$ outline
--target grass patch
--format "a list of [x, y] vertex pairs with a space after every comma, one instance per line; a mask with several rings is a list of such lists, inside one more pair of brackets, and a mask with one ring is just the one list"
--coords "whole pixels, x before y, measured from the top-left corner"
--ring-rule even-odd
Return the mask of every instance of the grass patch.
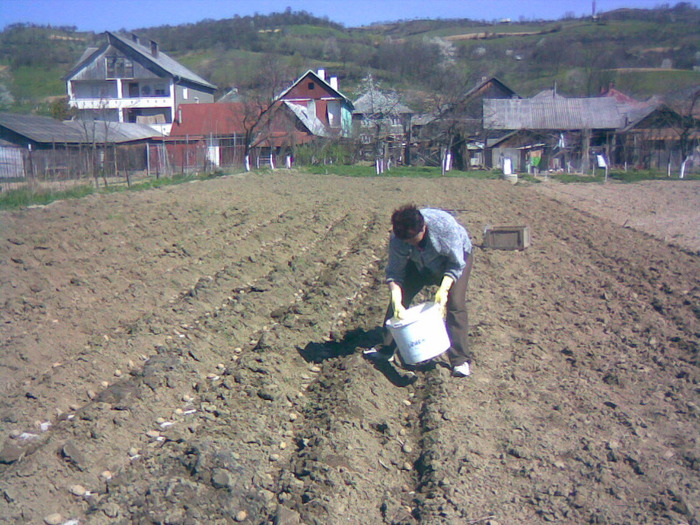
[[35, 102], [39, 99], [58, 94], [65, 94], [65, 84], [61, 77], [65, 72], [62, 68], [58, 67], [48, 69], [44, 67], [33, 67], [23, 66], [13, 71], [12, 92], [18, 100], [29, 99]]
[[286, 26], [284, 32], [290, 35], [313, 38], [311, 37], [335, 37], [341, 39], [347, 38], [345, 32], [331, 27], [325, 27], [303, 24], [299, 25], [292, 25]]
[[[622, 182], [631, 183], [642, 181], [651, 180], [675, 181], [682, 180], [700, 180], [700, 174], [690, 174], [686, 173], [685, 179], [679, 179], [677, 172], [672, 172], [670, 177], [664, 172], [645, 170], [632, 170], [628, 171], [611, 171], [608, 178]], [[601, 179], [605, 178], [601, 174]]]
[[[700, 174], [686, 174], [685, 179], [679, 179], [677, 173], [673, 173], [669, 178], [665, 172], [650, 170], [630, 170], [626, 172], [622, 170], [611, 170], [608, 174], [608, 181], [626, 183], [634, 183], [644, 181], [668, 181], [691, 180], [700, 180]], [[548, 178], [564, 183], [605, 183], [605, 173], [601, 170], [596, 170], [595, 175], [568, 174], [564, 173], [558, 174], [549, 174]], [[539, 184], [543, 179], [542, 175], [536, 177], [532, 175], [520, 174], [518, 179]]]
[[80, 198], [95, 193], [96, 190], [91, 185], [80, 185], [67, 190], [56, 191], [38, 190], [30, 187], [11, 190], [4, 192], [0, 195], [0, 209], [14, 209], [27, 206], [36, 205], [45, 205], [58, 200]]
[[700, 82], [700, 72], [696, 71], [682, 70], [651, 70], [620, 69], [611, 71], [615, 76], [615, 86], [624, 92], [632, 94], [637, 93], [662, 93], [666, 91], [667, 86], [672, 85], [678, 90], [697, 86]]
[[209, 180], [224, 175], [220, 170], [214, 173], [186, 175], [178, 174], [171, 177], [163, 177], [134, 183], [130, 186], [122, 184], [113, 184], [106, 187], [95, 188], [92, 184], [78, 185], [72, 188], [58, 191], [39, 188], [29, 186], [0, 193], [0, 210], [15, 209], [35, 205], [46, 205], [58, 200], [81, 198], [93, 194], [110, 194], [128, 191], [142, 191], [197, 181]]
[[221, 171], [217, 171], [212, 173], [184, 174], [176, 174], [170, 177], [166, 177], [154, 178], [147, 180], [134, 183], [128, 186], [122, 184], [103, 187], [98, 190], [99, 193], [116, 193], [126, 191], [140, 191], [176, 185], [197, 181], [201, 181], [213, 179], [225, 174]]
[[[396, 167], [377, 176], [375, 166], [357, 165], [344, 165], [330, 164], [328, 165], [317, 165], [300, 167], [299, 169], [308, 173], [326, 175], [337, 175], [353, 177], [408, 177], [439, 178], [443, 176], [439, 167], [422, 167], [404, 166]], [[463, 177], [485, 179], [490, 179], [499, 178], [496, 172], [482, 170], [462, 171], [453, 170], [446, 173], [444, 177]]]

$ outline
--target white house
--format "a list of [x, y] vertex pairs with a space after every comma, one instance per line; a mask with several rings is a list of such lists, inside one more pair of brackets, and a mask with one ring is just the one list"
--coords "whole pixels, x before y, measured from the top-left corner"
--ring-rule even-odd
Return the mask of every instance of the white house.
[[164, 135], [168, 135], [178, 106], [182, 104], [206, 103], [213, 102], [216, 87], [160, 51], [157, 43], [151, 40], [144, 40], [133, 34], [128, 37], [106, 32], [106, 41], [98, 48], [88, 48], [75, 67], [65, 77], [70, 106], [76, 108], [81, 119], [88, 118], [118, 122], [128, 122], [148, 124]]

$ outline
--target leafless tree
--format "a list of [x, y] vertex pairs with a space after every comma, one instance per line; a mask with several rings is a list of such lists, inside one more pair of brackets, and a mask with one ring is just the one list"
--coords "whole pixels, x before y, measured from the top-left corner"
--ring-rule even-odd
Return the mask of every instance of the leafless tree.
[[290, 82], [291, 73], [280, 59], [273, 55], [265, 55], [260, 60], [256, 69], [257, 73], [246, 90], [242, 94], [244, 105], [242, 124], [244, 131], [244, 154], [247, 159], [252, 147], [263, 142], [262, 135], [269, 135], [273, 116], [278, 104], [275, 103], [277, 97]]
[[696, 107], [700, 107], [700, 89], [696, 89], [692, 90], [687, 98], [683, 98], [679, 100], [670, 102], [669, 106], [679, 114], [678, 118], [669, 119], [669, 123], [679, 135], [679, 143], [681, 155], [681, 162], [679, 174], [679, 178], [684, 178], [687, 163], [693, 152], [693, 142], [691, 139], [693, 132], [700, 130], [700, 122], [695, 116]]
[[81, 125], [86, 142], [89, 146], [89, 153], [87, 157], [87, 164], [88, 171], [94, 180], [96, 187], [99, 187], [99, 178], [101, 175], [105, 188], [108, 184], [105, 171], [105, 161], [109, 144], [111, 139], [110, 135], [115, 123], [109, 120], [109, 112], [107, 100], [103, 98], [98, 102], [98, 110], [89, 115], [83, 114], [79, 121]]
[[[466, 146], [465, 139], [469, 133], [471, 123], [465, 105], [465, 96], [468, 90], [469, 79], [466, 71], [461, 70], [455, 67], [449, 68], [439, 67], [433, 76], [431, 82], [431, 89], [432, 93], [430, 103], [436, 124], [434, 140], [442, 145], [441, 150], [442, 165], [444, 169], [447, 154], [454, 155], [458, 160], [463, 157]], [[463, 164], [460, 160], [458, 164]]]
[[410, 112], [407, 107], [403, 105], [401, 95], [395, 91], [383, 89], [380, 83], [376, 81], [370, 72], [362, 81], [361, 86], [362, 95], [356, 103], [361, 104], [362, 118], [360, 125], [360, 133], [368, 138], [375, 157], [386, 164], [389, 153], [389, 147], [394, 138], [400, 135], [400, 141], [406, 144], [406, 149], [403, 153], [407, 162], [410, 162]]

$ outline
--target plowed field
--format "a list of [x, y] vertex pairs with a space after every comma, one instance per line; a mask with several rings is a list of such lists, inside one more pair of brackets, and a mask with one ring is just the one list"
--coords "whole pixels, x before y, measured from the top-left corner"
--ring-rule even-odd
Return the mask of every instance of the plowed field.
[[[0, 514], [2, 523], [161, 524], [371, 524], [700, 523], [700, 459], [699, 430], [700, 250], [679, 233], [668, 236], [605, 214], [607, 186], [598, 185], [595, 205], [532, 185], [468, 179], [345, 178], [280, 171], [263, 175], [241, 175], [147, 191], [95, 196], [0, 214], [0, 340]], [[469, 295], [470, 339], [476, 358], [472, 377], [456, 379], [440, 359], [415, 371], [364, 360], [361, 349], [376, 343], [388, 296], [383, 278], [391, 210], [407, 202], [450, 210], [471, 232], [476, 249]], [[524, 251], [493, 251], [482, 246], [486, 225], [528, 225], [533, 243]], [[671, 187], [680, 196], [654, 212], [660, 217], [681, 204], [700, 211], [698, 182], [677, 182], [648, 187], [626, 185], [643, 203]]]

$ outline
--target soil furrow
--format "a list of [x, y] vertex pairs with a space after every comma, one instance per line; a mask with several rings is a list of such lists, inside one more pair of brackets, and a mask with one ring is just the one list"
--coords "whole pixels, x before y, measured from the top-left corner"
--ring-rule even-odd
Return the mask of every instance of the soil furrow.
[[[93, 197], [1, 215], [6, 241], [0, 248], [4, 356], [0, 363], [0, 383], [6, 394], [0, 405], [0, 514], [7, 523], [38, 523], [53, 512], [88, 523], [486, 523], [696, 523], [699, 518], [694, 503], [700, 495], [697, 390], [699, 263], [697, 255], [543, 197], [529, 185], [445, 177], [439, 180], [380, 177], [365, 180], [282, 172], [240, 176], [146, 192]], [[439, 362], [409, 374], [402, 368], [365, 361], [359, 349], [377, 342], [387, 299], [383, 278], [390, 210], [404, 201], [450, 209], [470, 230], [478, 250], [469, 295], [474, 375], [456, 380]], [[522, 252], [488, 250], [481, 241], [486, 225], [528, 224], [533, 244]]]
[[[183, 355], [193, 357], [198, 362], [205, 359], [211, 360], [212, 355], [206, 358], [205, 354], [201, 352], [196, 352], [196, 354], [192, 354], [192, 350], [190, 349], [185, 352], [185, 350], [181, 350], [177, 353], [180, 357], [177, 359], [180, 361]], [[167, 407], [168, 403], [164, 403], [161, 399], [161, 401], [150, 405], [150, 414], [156, 414], [160, 409], [160, 413], [164, 413], [167, 411]], [[108, 388], [108, 390], [101, 392], [97, 394], [97, 400], [103, 400], [109, 397], [112, 390]], [[188, 332], [183, 330], [187, 335], [186, 337], [189, 341], [191, 333], [195, 337], [197, 331], [196, 328], [200, 320], [195, 320], [193, 324], [194, 331]], [[262, 348], [267, 348], [262, 341], [262, 336], [257, 342], [256, 347], [253, 351], [259, 350]], [[198, 372], [198, 367], [197, 363], [194, 363], [194, 368], [190, 371], [195, 373], [199, 372], [198, 376], [203, 378], [204, 372], [200, 370]], [[153, 417], [149, 418], [143, 414], [136, 414], [132, 413], [131, 415], [136, 418], [141, 420], [146, 419], [153, 419]], [[269, 394], [261, 394], [259, 393], [265, 389], [264, 383], [261, 387], [259, 384], [260, 390], [256, 392], [259, 397], [261, 395], [265, 397]], [[120, 470], [125, 467], [125, 464], [120, 465], [114, 464], [112, 468], [116, 470]], [[174, 388], [174, 383], [172, 377], [168, 381], [168, 385], [170, 388]], [[338, 232], [334, 230], [338, 228], [329, 228], [328, 230], [336, 237]], [[258, 333], [262, 334], [266, 333], [264, 329], [258, 329]], [[172, 407], [173, 400], [171, 395], [168, 399]], [[354, 260], [353, 263], [348, 266], [354, 267], [358, 266]], [[86, 407], [82, 407], [82, 409], [78, 412], [82, 413], [87, 410]], [[361, 229], [361, 235], [363, 235], [367, 228], [366, 227]], [[264, 319], [270, 319], [266, 312], [263, 316]], [[153, 381], [149, 382], [149, 387], [153, 388]], [[225, 355], [223, 354], [218, 356], [219, 358], [224, 359]], [[126, 457], [126, 453], [122, 450], [123, 457]], [[279, 297], [280, 290], [277, 290], [277, 297]], [[145, 433], [147, 432], [146, 428], [141, 430]], [[179, 388], [185, 388], [182, 383]], [[113, 455], [116, 453], [112, 450], [111, 455]], [[336, 256], [336, 259], [343, 260], [337, 256]], [[297, 284], [291, 289], [296, 289]], [[177, 345], [177, 339], [173, 342]], [[91, 420], [92, 420], [99, 419], [92, 417]], [[178, 324], [178, 328], [183, 325]], [[215, 358], [217, 353], [216, 351], [214, 356]], [[309, 269], [313, 267], [309, 265]], [[355, 231], [352, 229], [348, 231]], [[254, 366], [257, 368], [258, 364]], [[256, 326], [253, 322], [253, 326]], [[254, 338], [257, 338], [257, 334]], [[341, 222], [343, 221], [339, 221], [338, 224]], [[338, 237], [341, 239], [343, 237]], [[248, 396], [250, 393], [248, 391]], [[244, 359], [242, 363], [245, 361]], [[188, 368], [192, 368], [191, 366]], [[105, 448], [109, 448], [103, 446]], [[94, 486], [94, 479], [93, 484]]]

